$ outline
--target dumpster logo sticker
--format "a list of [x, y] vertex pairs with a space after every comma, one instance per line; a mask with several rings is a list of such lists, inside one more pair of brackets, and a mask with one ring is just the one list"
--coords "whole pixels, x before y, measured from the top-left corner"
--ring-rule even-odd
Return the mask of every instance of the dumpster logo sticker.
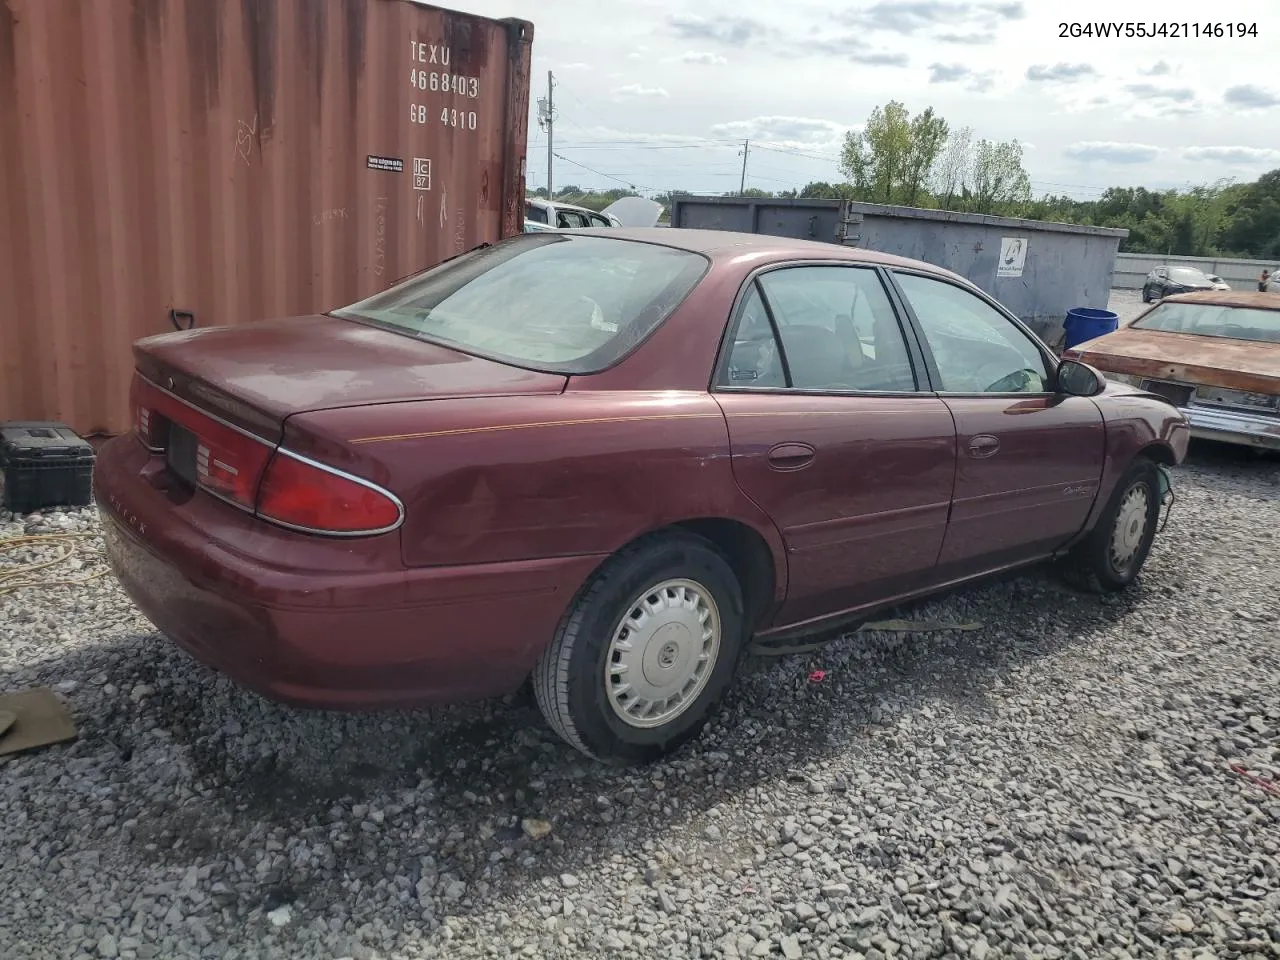
[[430, 159], [424, 158], [414, 158], [413, 163], [413, 185], [415, 190], [422, 191], [429, 191], [431, 188], [431, 170], [432, 164]]
[[374, 170], [378, 170], [398, 173], [403, 171], [404, 167], [404, 163], [402, 159], [397, 158], [367, 155], [367, 168]]
[[1003, 237], [1001, 241], [1000, 255], [996, 273], [996, 277], [1021, 277], [1024, 269], [1027, 245], [1027, 241], [1023, 238], [1013, 238]]

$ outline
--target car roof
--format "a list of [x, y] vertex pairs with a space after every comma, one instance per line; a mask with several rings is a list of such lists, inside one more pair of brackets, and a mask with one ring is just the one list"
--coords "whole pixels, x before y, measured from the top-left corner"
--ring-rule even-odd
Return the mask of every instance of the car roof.
[[545, 209], [560, 209], [592, 214], [603, 216], [608, 220], [608, 217], [595, 210], [578, 205], [567, 203], [560, 201], [549, 201], [539, 198], [527, 198], [526, 202]]
[[1233, 307], [1274, 310], [1280, 310], [1280, 297], [1273, 293], [1257, 291], [1227, 290], [1216, 290], [1214, 291], [1200, 291], [1175, 295], [1164, 298], [1161, 302], [1192, 303]]
[[726, 231], [662, 227], [644, 228], [588, 229], [573, 231], [577, 236], [595, 236], [652, 243], [705, 255], [714, 260], [722, 260], [750, 254], [766, 260], [821, 259], [916, 269], [971, 284], [966, 278], [936, 265], [876, 251], [820, 241]]

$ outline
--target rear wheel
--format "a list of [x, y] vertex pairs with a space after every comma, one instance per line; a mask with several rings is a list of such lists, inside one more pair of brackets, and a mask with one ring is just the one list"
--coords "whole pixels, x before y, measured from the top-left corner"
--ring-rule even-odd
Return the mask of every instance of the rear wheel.
[[728, 563], [709, 541], [686, 534], [659, 534], [636, 543], [608, 560], [576, 597], [534, 671], [533, 684], [538, 706], [552, 729], [574, 747], [599, 760], [619, 765], [650, 762], [679, 747], [699, 733], [730, 681], [741, 652], [745, 627], [741, 589]]
[[1111, 592], [1124, 589], [1134, 581], [1145, 562], [1154, 541], [1160, 510], [1160, 480], [1156, 465], [1144, 457], [1136, 460], [1117, 485], [1106, 508], [1088, 537], [1078, 545], [1066, 562], [1069, 578], [1084, 588], [1099, 592]]

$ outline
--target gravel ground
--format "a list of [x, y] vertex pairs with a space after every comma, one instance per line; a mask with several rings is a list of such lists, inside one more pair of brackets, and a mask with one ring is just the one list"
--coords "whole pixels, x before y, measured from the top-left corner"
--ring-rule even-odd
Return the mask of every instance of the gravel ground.
[[[46, 683], [68, 699], [81, 730], [78, 741], [0, 762], [0, 958], [190, 958], [654, 957], [1035, 958], [1273, 958], [1280, 955], [1280, 799], [1229, 767], [1274, 779], [1280, 771], [1280, 649], [1275, 598], [1280, 595], [1280, 460], [1199, 447], [1174, 479], [1180, 499], [1140, 581], [1130, 593], [1105, 600], [1073, 593], [1041, 571], [913, 609], [912, 616], [983, 622], [980, 632], [849, 637], [811, 655], [748, 661], [716, 723], [673, 761], [630, 772], [597, 767], [553, 737], [525, 698], [409, 715], [355, 717], [293, 711], [239, 690], [157, 638], [107, 575], [72, 586], [54, 584], [102, 570], [90, 537], [72, 564], [34, 573], [49, 585], [0, 595], [0, 690]], [[89, 511], [0, 518], [0, 536], [97, 530]], [[51, 556], [46, 545], [0, 555], [0, 564]]]
[[1122, 323], [1134, 318], [1150, 306], [1142, 302], [1141, 290], [1112, 290], [1109, 298], [1108, 309], [1116, 313]]

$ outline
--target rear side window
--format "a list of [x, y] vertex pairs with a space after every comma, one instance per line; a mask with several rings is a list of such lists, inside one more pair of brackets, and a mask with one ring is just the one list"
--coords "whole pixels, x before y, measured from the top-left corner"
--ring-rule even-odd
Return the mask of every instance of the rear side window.
[[545, 224], [549, 222], [547, 213], [545, 209], [539, 206], [532, 204], [526, 204], [526, 218], [532, 221]]
[[698, 284], [710, 265], [702, 255], [649, 243], [571, 234], [530, 233], [466, 254], [349, 307], [333, 311], [334, 316], [371, 323], [390, 330], [529, 369], [576, 375], [595, 373], [609, 367], [658, 327]]
[[727, 365], [721, 381], [724, 386], [768, 388], [788, 387], [822, 392], [915, 392], [917, 385], [903, 333], [885, 289], [874, 269], [824, 265], [787, 267], [763, 273], [751, 286], [741, 303]]

